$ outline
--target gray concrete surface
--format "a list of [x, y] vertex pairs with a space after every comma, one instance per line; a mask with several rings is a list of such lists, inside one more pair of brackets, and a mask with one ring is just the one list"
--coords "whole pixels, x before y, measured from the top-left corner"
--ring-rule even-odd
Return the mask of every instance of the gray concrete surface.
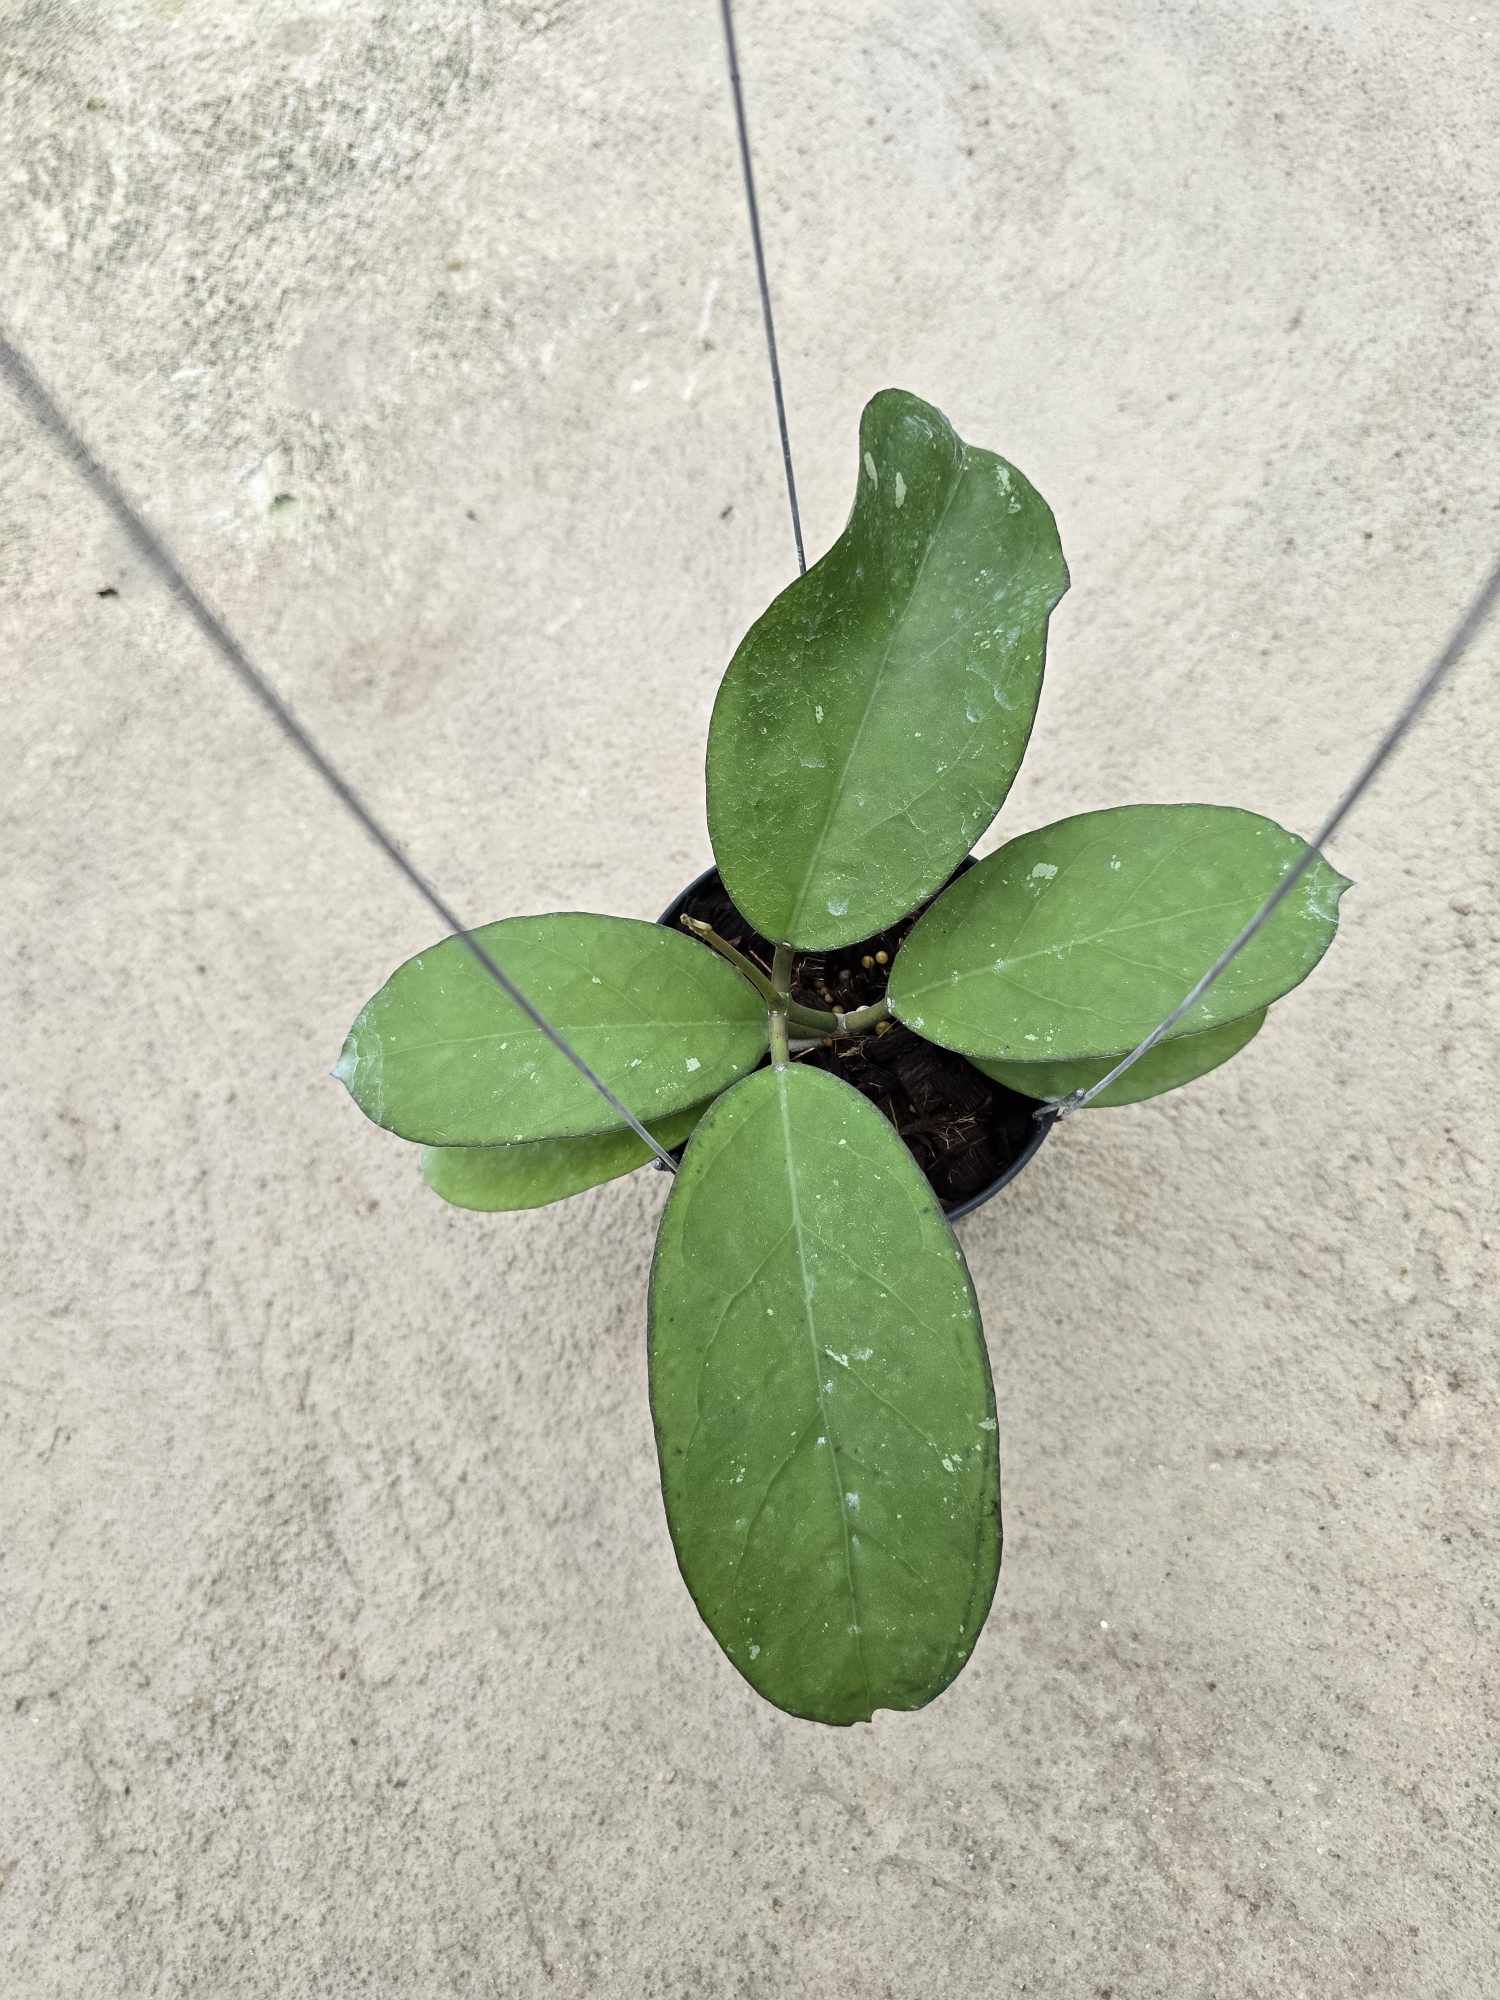
[[[833, 1734], [760, 1707], [699, 1628], [675, 1572], [656, 1497], [643, 1379], [642, 1304], [658, 1177], [513, 1220], [448, 1213], [325, 1074], [356, 1006], [432, 925], [285, 751], [10, 407], [0, 409], [6, 1175], [0, 1482], [0, 1984], [9, 2000], [166, 1996], [1008, 1996], [1476, 2000], [1497, 1990], [1495, 1519], [1496, 639], [1492, 636], [1334, 856], [1359, 882], [1332, 958], [1238, 1062], [1176, 1099], [1081, 1121], [965, 1232], [1000, 1385], [1009, 1539], [997, 1607], [970, 1670], [930, 1711]], [[482, 917], [563, 906], [652, 914], [705, 858], [700, 749], [718, 672], [791, 562], [713, 5], [413, 0], [0, 0], [3, 311], [292, 696], [463, 909]], [[842, 525], [861, 400], [887, 381], [915, 388], [1021, 464], [1055, 503], [1072, 567], [1034, 752], [1004, 825], [1124, 800], [1210, 797], [1311, 826], [1500, 544], [1495, 458], [1500, 21], [1491, 0], [1097, 0], [1071, 7], [742, 0], [743, 36], [811, 542]]]

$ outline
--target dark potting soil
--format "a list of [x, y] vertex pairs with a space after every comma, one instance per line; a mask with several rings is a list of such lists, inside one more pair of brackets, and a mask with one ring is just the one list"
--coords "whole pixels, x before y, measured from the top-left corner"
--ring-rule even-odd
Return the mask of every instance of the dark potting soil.
[[[832, 1040], [793, 1058], [836, 1074], [871, 1100], [893, 1122], [945, 1208], [954, 1210], [990, 1185], [1019, 1157], [1034, 1135], [1034, 1102], [991, 1080], [958, 1054], [937, 1047], [893, 1021], [870, 1035]], [[847, 1013], [882, 998], [896, 951], [922, 912], [917, 911], [877, 936], [839, 951], [802, 954], [793, 961], [792, 998], [809, 1008]], [[773, 948], [737, 911], [715, 871], [686, 900], [685, 913], [704, 923], [770, 973]]]

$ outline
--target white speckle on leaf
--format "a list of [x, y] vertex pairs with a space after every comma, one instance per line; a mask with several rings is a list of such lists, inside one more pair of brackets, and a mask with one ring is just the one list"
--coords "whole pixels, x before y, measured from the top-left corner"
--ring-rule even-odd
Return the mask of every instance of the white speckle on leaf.
[[827, 902], [827, 911], [832, 916], [839, 917], [845, 915], [848, 909], [848, 903], [847, 898], [830, 898]]
[[751, 1660], [758, 1658], [761, 1650], [759, 1645], [752, 1642], [748, 1648], [748, 1655]]
[[993, 968], [995, 972], [1000, 973], [1005, 970], [1006, 962], [1003, 958], [998, 958], [994, 961]]
[[997, 1422], [995, 1418], [987, 1418], [979, 1421], [979, 1428], [984, 1431], [993, 1432], [997, 1429]]
[[996, 472], [997, 482], [1002, 491], [1009, 492], [1011, 487], [1011, 481], [1009, 469], [1002, 463], [996, 465]]
[[848, 1355], [839, 1353], [825, 1346], [823, 1351], [833, 1360], [841, 1366], [847, 1369], [848, 1365]]
[[850, 1491], [845, 1493], [844, 1497], [846, 1508], [851, 1512], [858, 1512], [861, 1497], [857, 1491]]
[[1051, 880], [1058, 872], [1057, 865], [1045, 862], [1039, 862], [1032, 868], [1030, 880]]
[[878, 472], [876, 464], [871, 453], [867, 451], [864, 455], [864, 464], [865, 470], [872, 483], [878, 487]]
[[895, 477], [894, 486], [894, 498], [895, 504], [898, 509], [903, 506], [906, 495], [906, 486], [903, 475], [898, 471]]
[[1310, 921], [1332, 924], [1337, 921], [1338, 900], [1339, 894], [1336, 884], [1330, 881], [1319, 881], [1311, 873], [1304, 881], [1304, 916]]
[[1122, 866], [1121, 859], [1117, 856], [1110, 856], [1108, 864], [1111, 870], [1118, 871]]
[[821, 724], [824, 719], [824, 710], [822, 704], [815, 704], [814, 709], [815, 721]]
[[821, 769], [826, 768], [826, 760], [818, 756], [803, 756], [800, 760], [801, 767], [805, 769]]
[[868, 1346], [864, 1348], [853, 1350], [854, 1358], [862, 1362], [867, 1361], [873, 1358], [874, 1350]]
[[701, 1063], [699, 1059], [695, 1057], [689, 1057], [685, 1059], [685, 1067], [690, 1072], [697, 1072], [701, 1067]]

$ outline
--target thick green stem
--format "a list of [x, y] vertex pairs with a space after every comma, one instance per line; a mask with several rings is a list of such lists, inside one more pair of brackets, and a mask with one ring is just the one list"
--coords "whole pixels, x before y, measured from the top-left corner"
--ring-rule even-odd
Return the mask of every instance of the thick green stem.
[[[890, 1017], [886, 998], [847, 1014], [809, 1008], [790, 998], [791, 947], [779, 945], [771, 978], [758, 965], [703, 922], [685, 915], [679, 918], [680, 925], [728, 961], [756, 988], [773, 1014], [781, 1013], [789, 1027], [804, 1036], [819, 1038], [858, 1036], [871, 1032], [880, 1022]], [[774, 979], [782, 964], [783, 953], [785, 987], [779, 989]]]
[[865, 1007], [846, 1014], [838, 1013], [831, 1017], [835, 1025], [832, 1031], [841, 1036], [858, 1036], [870, 1033], [882, 1022], [891, 1018], [887, 996], [885, 996]]
[[706, 923], [685, 914], [679, 917], [680, 925], [723, 957], [751, 983], [772, 1008], [777, 1007], [780, 998], [767, 975], [758, 965], [717, 933]]
[[788, 1024], [788, 1009], [790, 1005], [790, 984], [793, 960], [790, 944], [778, 943], [774, 950], [771, 982], [775, 998], [770, 1018], [770, 1048], [773, 1063], [778, 1067], [785, 1067], [790, 1059]]
[[791, 977], [793, 965], [793, 952], [790, 943], [777, 943], [774, 948], [771, 983], [780, 1003], [784, 1006], [791, 1005], [790, 997]]
[[786, 1013], [778, 1009], [770, 1013], [770, 1051], [773, 1064], [778, 1067], [785, 1067], [790, 1059], [790, 1045]]

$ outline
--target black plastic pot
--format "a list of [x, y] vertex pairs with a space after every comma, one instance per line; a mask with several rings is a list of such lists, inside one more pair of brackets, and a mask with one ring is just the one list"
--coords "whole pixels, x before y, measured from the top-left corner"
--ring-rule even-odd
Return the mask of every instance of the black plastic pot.
[[[953, 1203], [943, 1202], [944, 1211], [950, 1221], [956, 1221], [974, 1212], [1014, 1180], [1036, 1155], [1055, 1122], [1051, 1117], [1035, 1118], [1038, 1102], [1014, 1092], [1004, 1091], [1006, 1099], [1026, 1108], [1030, 1124], [1030, 1135], [1023, 1147], [993, 1181], [961, 1201]], [[716, 868], [709, 868], [688, 884], [662, 913], [658, 920], [665, 928], [678, 929], [680, 917], [692, 900], [711, 884], [722, 886]], [[955, 872], [955, 877], [974, 865], [971, 856]], [[674, 1149], [673, 1157], [680, 1161], [685, 1147]], [[952, 1053], [952, 1062], [963, 1063], [964, 1057]]]

